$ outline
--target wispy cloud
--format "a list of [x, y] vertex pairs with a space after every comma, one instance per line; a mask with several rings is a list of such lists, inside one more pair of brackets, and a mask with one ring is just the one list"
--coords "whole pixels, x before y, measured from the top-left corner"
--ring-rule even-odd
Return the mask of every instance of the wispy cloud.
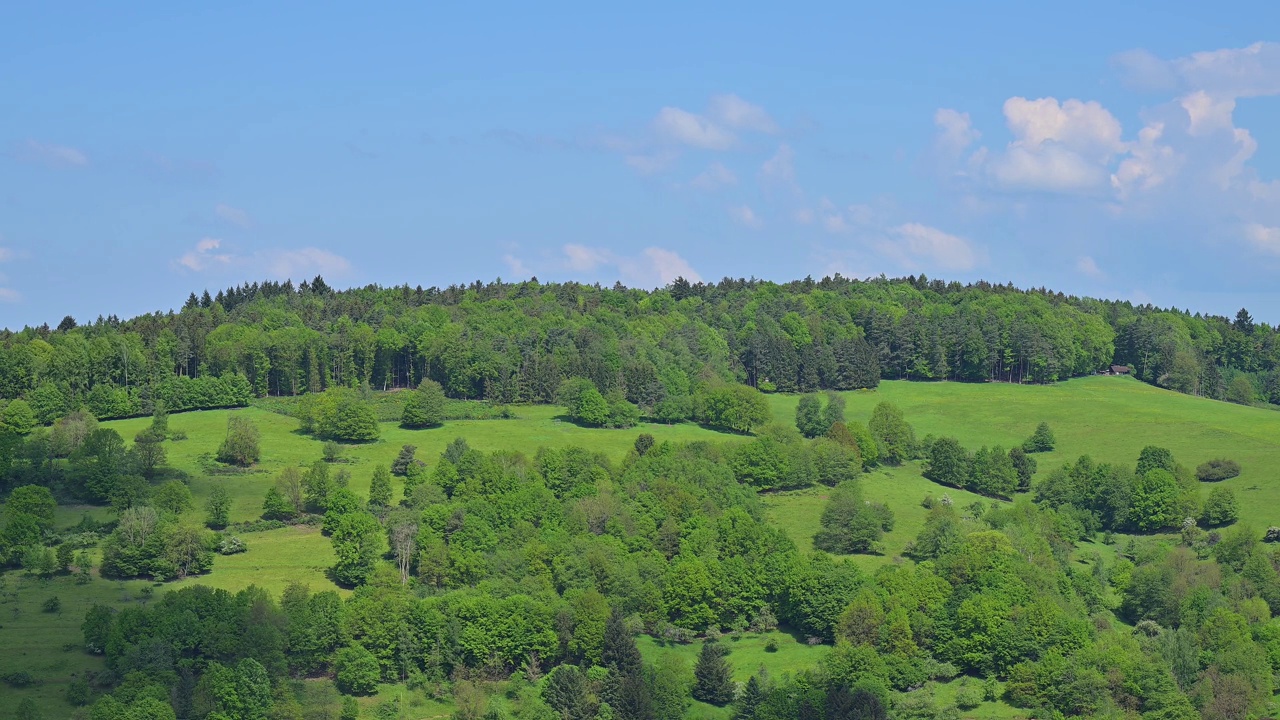
[[737, 176], [720, 162], [714, 162], [688, 184], [696, 189], [707, 191], [713, 191], [727, 186], [736, 185], [738, 181]]
[[763, 226], [763, 222], [749, 205], [744, 205], [733, 206], [729, 208], [730, 217], [738, 224], [751, 229], [758, 229]]
[[241, 228], [249, 228], [252, 224], [252, 219], [248, 212], [244, 210], [224, 204], [218, 204], [215, 208], [215, 215], [223, 221]]
[[314, 274], [341, 276], [351, 270], [351, 264], [346, 258], [324, 249], [312, 247], [289, 249], [272, 248], [259, 250], [246, 254], [238, 254], [225, 249], [223, 241], [217, 238], [202, 238], [195, 246], [174, 261], [176, 266], [187, 271], [196, 272], [244, 271], [263, 272], [269, 277], [280, 279], [309, 277]]
[[1100, 269], [1095, 260], [1090, 256], [1084, 255], [1077, 258], [1076, 265], [1076, 269], [1082, 274], [1091, 278], [1100, 279], [1105, 277], [1105, 273]]
[[89, 157], [82, 151], [74, 147], [43, 142], [33, 139], [29, 139], [17, 145], [15, 155], [20, 161], [42, 164], [54, 167], [84, 167], [90, 164]]
[[568, 244], [562, 247], [563, 257], [560, 267], [576, 274], [598, 276], [602, 273], [615, 272], [615, 276], [605, 279], [618, 279], [630, 286], [641, 287], [665, 286], [678, 277], [683, 277], [692, 282], [700, 282], [702, 278], [687, 261], [676, 252], [658, 247], [647, 247], [638, 255], [623, 255], [606, 248]]

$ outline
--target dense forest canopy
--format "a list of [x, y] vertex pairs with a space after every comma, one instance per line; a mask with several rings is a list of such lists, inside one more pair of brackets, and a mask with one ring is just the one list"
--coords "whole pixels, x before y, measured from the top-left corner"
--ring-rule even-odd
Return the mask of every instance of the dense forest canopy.
[[0, 333], [0, 399], [24, 399], [38, 420], [46, 423], [83, 405], [101, 419], [150, 413], [159, 400], [168, 411], [243, 405], [254, 395], [292, 395], [363, 383], [378, 389], [417, 387], [424, 378], [439, 383], [449, 397], [503, 402], [552, 402], [563, 379], [586, 377], [605, 395], [621, 395], [645, 411], [690, 396], [698, 385], [735, 380], [770, 392], [873, 387], [880, 378], [1047, 383], [1096, 372], [1114, 364], [1128, 365], [1140, 379], [1179, 391], [1242, 402], [1280, 401], [1280, 350], [1276, 330], [1241, 311], [1234, 320], [982, 282], [968, 285], [919, 278], [854, 280], [838, 276], [785, 283], [726, 279], [713, 285], [680, 280], [655, 291], [576, 284], [494, 283], [436, 289], [371, 286], [336, 292], [320, 278], [297, 285], [268, 281], [190, 297], [180, 311], [157, 312], [122, 321], [114, 316], [81, 326], [68, 316], [60, 324]]

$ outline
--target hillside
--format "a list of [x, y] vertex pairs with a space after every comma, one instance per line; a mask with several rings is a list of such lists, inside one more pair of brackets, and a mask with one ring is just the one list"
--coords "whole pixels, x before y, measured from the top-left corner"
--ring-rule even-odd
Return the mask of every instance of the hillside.
[[[1240, 462], [1241, 475], [1214, 486], [1232, 488], [1240, 500], [1240, 521], [1260, 530], [1279, 521], [1280, 482], [1273, 469], [1280, 467], [1280, 413], [1172, 393], [1128, 378], [1094, 376], [1050, 385], [885, 381], [877, 389], [845, 392], [849, 421], [866, 422], [876, 404], [886, 400], [900, 407], [918, 435], [954, 436], [965, 446], [1020, 444], [1040, 421], [1048, 421], [1058, 439], [1054, 452], [1038, 454], [1037, 482], [1058, 466], [1086, 453], [1098, 461], [1131, 466], [1145, 445], [1161, 444], [1187, 467], [1221, 456]], [[349, 596], [350, 589], [337, 587], [327, 573], [335, 558], [330, 541], [312, 524], [242, 534], [249, 551], [216, 558], [212, 572], [158, 587], [139, 581], [75, 583], [69, 576], [37, 581], [15, 572], [3, 574], [13, 611], [0, 628], [0, 644], [9, 650], [0, 661], [0, 675], [19, 670], [31, 671], [45, 682], [21, 693], [59, 703], [69, 674], [101, 669], [100, 660], [61, 646], [75, 647], [84, 610], [96, 602], [126, 608], [177, 588], [201, 585], [239, 591], [254, 584], [276, 595], [294, 580]], [[299, 431], [295, 419], [260, 408], [179, 413], [169, 417], [169, 428], [187, 438], [168, 442], [168, 464], [188, 477], [195, 505], [182, 519], [195, 525], [203, 521], [203, 503], [214, 483], [223, 483], [232, 496], [231, 522], [253, 521], [262, 513], [262, 495], [283, 468], [307, 465], [321, 456], [322, 442]], [[418, 456], [432, 462], [454, 438], [464, 437], [476, 451], [516, 451], [532, 457], [540, 447], [582, 446], [621, 462], [640, 433], [651, 433], [659, 443], [702, 440], [733, 445], [751, 441], [751, 436], [720, 432], [690, 423], [645, 423], [629, 429], [586, 428], [565, 420], [559, 407], [534, 405], [513, 407], [513, 419], [447, 421], [442, 427], [409, 431], [385, 421], [377, 442], [345, 445], [336, 468], [351, 472], [350, 489], [366, 497], [374, 466], [390, 464], [403, 444], [417, 445]], [[884, 555], [853, 555], [855, 564], [867, 571], [897, 562], [904, 546], [920, 532], [928, 513], [919, 503], [925, 495], [950, 495], [958, 509], [978, 500], [989, 506], [1000, 502], [923, 479], [919, 461], [896, 466], [879, 466], [861, 477], [866, 499], [887, 504], [897, 517], [896, 527], [884, 537]], [[802, 549], [809, 549], [829, 492], [825, 487], [763, 495], [769, 517]], [[212, 460], [232, 413], [251, 418], [262, 432], [263, 460], [246, 472], [230, 471]], [[739, 678], [753, 673], [761, 663], [779, 674], [813, 662], [787, 635], [777, 656], [760, 650], [769, 634], [743, 638]], [[56, 525], [69, 528], [85, 514], [106, 521], [115, 514], [102, 507], [60, 506]], [[798, 395], [775, 394], [767, 398], [775, 423], [793, 424]], [[149, 418], [103, 422], [128, 439], [148, 427]], [[63, 606], [56, 614], [40, 613], [39, 604], [50, 595], [59, 595]], [[1005, 704], [987, 704], [985, 712], [1011, 718], [1020, 714]], [[697, 646], [676, 645], [669, 650], [693, 663]], [[450, 709], [413, 700], [423, 717]], [[397, 685], [384, 685], [378, 698], [387, 699], [403, 692]], [[958, 683], [939, 685], [938, 698], [953, 697]], [[642, 646], [647, 658], [667, 657], [650, 643]], [[694, 710], [715, 715], [708, 705]]]

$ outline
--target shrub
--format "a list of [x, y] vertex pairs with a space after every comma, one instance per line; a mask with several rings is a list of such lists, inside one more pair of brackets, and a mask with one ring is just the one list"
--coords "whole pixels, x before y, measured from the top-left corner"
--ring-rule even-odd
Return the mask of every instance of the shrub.
[[770, 638], [766, 643], [764, 647], [765, 652], [773, 653], [777, 652], [779, 648], [776, 638]]
[[329, 440], [324, 443], [322, 447], [322, 457], [325, 462], [332, 463], [338, 462], [342, 460], [343, 447], [335, 441]]
[[218, 546], [218, 552], [223, 555], [231, 555], [241, 553], [247, 551], [247, 545], [238, 536], [232, 535], [228, 535], [221, 539]]
[[982, 702], [984, 695], [983, 689], [977, 685], [969, 682], [966, 678], [962, 683], [956, 694], [955, 700], [957, 707], [963, 710], [970, 710], [976, 708]]
[[1280, 527], [1272, 526], [1266, 530], [1264, 537], [1264, 542], [1280, 542]]
[[1208, 461], [1198, 466], [1196, 472], [1197, 478], [1204, 482], [1215, 482], [1237, 477], [1241, 471], [1240, 465], [1232, 460], [1220, 458]]
[[46, 613], [58, 613], [61, 609], [61, 602], [58, 596], [51, 596], [44, 601], [41, 606], [42, 611]]
[[0, 676], [0, 680], [12, 687], [17, 688], [26, 688], [35, 685], [37, 681], [29, 672], [23, 671], [13, 671]]

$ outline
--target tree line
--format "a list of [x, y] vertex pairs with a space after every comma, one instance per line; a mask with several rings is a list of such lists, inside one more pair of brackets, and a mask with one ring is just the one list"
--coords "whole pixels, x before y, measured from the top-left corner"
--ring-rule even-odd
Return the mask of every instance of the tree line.
[[740, 382], [769, 392], [874, 387], [881, 378], [1045, 383], [1096, 372], [1114, 363], [1129, 365], [1140, 379], [1184, 392], [1244, 402], [1280, 400], [1280, 351], [1274, 327], [1254, 321], [1244, 309], [1232, 319], [983, 283], [963, 285], [924, 278], [854, 280], [838, 276], [779, 284], [748, 279], [692, 284], [680, 279], [657, 291], [563, 283], [477, 283], [440, 289], [371, 286], [335, 292], [320, 277], [309, 283], [254, 283], [190, 299], [180, 310], [150, 313], [127, 320], [111, 317], [80, 326], [70, 317], [58, 325], [0, 331], [0, 399], [23, 400], [40, 423], [84, 406], [101, 419], [149, 413], [158, 401], [170, 410], [243, 405], [252, 397], [296, 395], [334, 387], [411, 388], [431, 379], [451, 398], [551, 404], [565, 379], [586, 378], [604, 398], [622, 398], [646, 412], [688, 417], [697, 388], [711, 381]]

